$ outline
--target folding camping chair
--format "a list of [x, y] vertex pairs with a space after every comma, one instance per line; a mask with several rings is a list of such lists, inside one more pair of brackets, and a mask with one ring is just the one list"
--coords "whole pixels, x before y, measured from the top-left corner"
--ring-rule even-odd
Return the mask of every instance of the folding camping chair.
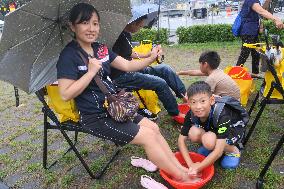
[[[265, 66], [267, 70], [266, 74], [267, 74], [261, 87], [266, 87], [266, 91], [262, 93], [261, 89], [257, 94], [251, 106], [249, 111], [249, 115], [251, 114], [261, 94], [264, 98], [260, 101], [260, 108], [244, 140], [243, 145], [247, 143], [252, 133], [255, 128], [258, 121], [267, 103], [268, 104], [284, 104], [284, 88], [283, 90], [284, 82], [284, 69], [280, 74], [282, 78], [282, 83], [277, 74], [277, 72], [274, 66], [274, 57], [268, 57], [266, 54], [259, 52], [261, 57], [262, 62], [262, 66]], [[283, 134], [270, 156], [264, 167], [261, 171], [257, 180], [256, 187], [258, 189], [263, 188], [264, 177], [270, 166], [272, 162], [278, 153], [282, 146], [284, 142], [284, 134]], [[266, 49], [270, 49], [268, 44], [267, 31], [265, 32], [266, 44]], [[284, 63], [283, 59], [281, 63], [280, 61], [281, 66], [284, 66]], [[277, 41], [276, 48], [279, 48]], [[270, 77], [270, 80], [266, 79]]]
[[[44, 126], [43, 149], [43, 168], [48, 169], [57, 163], [60, 159], [57, 160], [52, 163], [48, 166], [47, 163], [47, 149], [48, 137], [47, 132], [51, 129], [55, 129], [60, 130], [61, 133], [70, 146], [61, 158], [65, 156], [66, 154], [72, 150], [73, 150], [77, 157], [80, 161], [86, 170], [93, 179], [100, 179], [110, 164], [119, 153], [120, 151], [120, 147], [116, 144], [116, 148], [112, 155], [106, 163], [102, 166], [101, 170], [96, 173], [93, 172], [87, 164], [78, 150], [77, 151], [76, 145], [78, 141], [78, 134], [79, 132], [88, 133], [80, 124], [79, 122], [69, 121], [71, 120], [67, 121], [61, 123], [55, 114], [51, 109], [45, 100], [44, 96], [47, 95], [46, 87], [36, 92], [38, 99], [42, 102], [43, 106], [42, 111], [44, 115]], [[66, 131], [73, 131], [75, 132], [75, 136], [74, 143], [67, 134]], [[51, 122], [49, 120], [50, 118]]]

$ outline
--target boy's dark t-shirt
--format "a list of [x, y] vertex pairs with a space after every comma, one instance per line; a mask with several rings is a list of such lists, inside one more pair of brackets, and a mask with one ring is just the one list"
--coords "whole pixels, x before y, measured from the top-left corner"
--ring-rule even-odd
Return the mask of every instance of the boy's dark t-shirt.
[[[130, 44], [132, 39], [131, 33], [123, 31], [118, 38], [113, 47], [112, 50], [114, 52], [120, 56], [128, 60], [132, 60], [132, 56], [131, 58], [132, 52], [132, 48]], [[111, 79], [114, 79], [125, 73], [125, 72], [119, 70], [114, 68], [111, 68]]]
[[[71, 41], [63, 50], [60, 55], [59, 59], [57, 63], [57, 79], [68, 79], [77, 80], [87, 73], [88, 67], [84, 62], [80, 56], [78, 50], [82, 52], [88, 61], [88, 56], [86, 52], [80, 47], [76, 41]], [[80, 95], [75, 98], [76, 105], [81, 114], [99, 114], [107, 112], [103, 106], [105, 100], [105, 96], [99, 88], [96, 83], [93, 79], [84, 91]], [[95, 42], [92, 45], [94, 52], [95, 58], [99, 59], [102, 63], [102, 69], [98, 73], [103, 82], [108, 89], [112, 93], [116, 93], [114, 85], [107, 78], [110, 74], [110, 65], [113, 60], [118, 56], [107, 48], [106, 45]]]
[[[212, 119], [209, 120], [209, 118], [205, 121], [207, 122], [201, 123], [201, 122], [199, 118], [195, 116], [192, 115], [194, 114], [190, 111], [187, 113], [183, 126], [181, 130], [181, 135], [186, 136], [188, 136], [188, 133], [190, 129], [194, 124], [198, 127], [203, 128], [207, 133], [207, 131], [211, 131], [215, 133], [217, 137], [217, 139], [224, 139], [228, 138], [231, 133], [230, 134], [230, 129], [231, 127], [240, 126], [244, 126], [244, 125], [240, 116], [235, 112], [229, 108], [225, 106], [219, 117], [219, 119], [216, 127], [214, 127], [213, 122], [213, 116], [208, 116]], [[215, 106], [214, 104], [211, 108], [211, 112], [213, 112]]]

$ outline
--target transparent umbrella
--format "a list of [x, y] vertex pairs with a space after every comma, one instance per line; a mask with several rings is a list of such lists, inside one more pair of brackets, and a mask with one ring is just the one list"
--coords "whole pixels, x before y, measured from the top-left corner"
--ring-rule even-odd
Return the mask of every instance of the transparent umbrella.
[[158, 5], [152, 4], [151, 6], [147, 4], [141, 4], [143, 5], [136, 6], [132, 6], [131, 13], [132, 11], [132, 17], [128, 23], [130, 23], [144, 16], [146, 16], [146, 19], [144, 20], [144, 24], [146, 27], [150, 27], [157, 21], [158, 17]]
[[80, 2], [86, 2], [93, 5], [99, 11], [101, 19], [101, 37], [97, 40], [111, 47], [131, 17], [130, 0], [68, 0], [32, 0], [32, 1], [13, 12], [5, 16], [5, 23], [0, 45], [0, 80], [6, 81], [20, 88], [28, 93], [35, 92], [44, 86], [53, 82], [56, 80], [56, 64], [60, 52], [64, 47], [72, 38], [72, 34], [68, 26], [68, 17], [70, 9], [76, 4]]

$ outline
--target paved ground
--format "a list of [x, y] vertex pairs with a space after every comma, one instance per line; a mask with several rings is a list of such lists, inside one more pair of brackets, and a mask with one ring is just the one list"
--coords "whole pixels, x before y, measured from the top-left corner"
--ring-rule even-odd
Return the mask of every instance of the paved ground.
[[0, 188], [3, 189], [8, 189], [9, 187], [7, 185], [0, 181]]

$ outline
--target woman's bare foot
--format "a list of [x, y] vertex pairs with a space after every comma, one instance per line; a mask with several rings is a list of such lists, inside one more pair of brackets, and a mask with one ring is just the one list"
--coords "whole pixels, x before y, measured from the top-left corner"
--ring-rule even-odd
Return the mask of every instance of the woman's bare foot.
[[178, 168], [182, 171], [186, 173], [188, 173], [188, 168], [183, 166], [184, 165], [179, 164], [181, 165], [178, 165]]
[[189, 177], [189, 180], [185, 183], [195, 183], [201, 181], [199, 180], [203, 180], [199, 177], [193, 177], [195, 178]]
[[182, 178], [178, 179], [173, 179], [176, 181], [182, 183], [195, 183], [200, 181], [202, 179], [199, 177], [195, 177], [189, 176], [186, 172], [182, 174]]

